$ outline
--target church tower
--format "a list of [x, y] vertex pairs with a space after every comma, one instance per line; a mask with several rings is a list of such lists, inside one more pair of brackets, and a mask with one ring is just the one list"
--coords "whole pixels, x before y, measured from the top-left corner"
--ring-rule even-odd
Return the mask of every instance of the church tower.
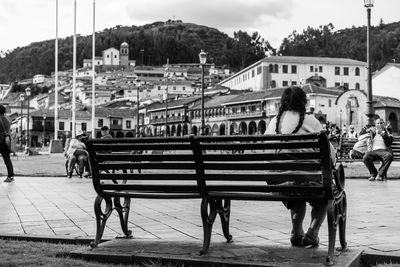
[[120, 65], [123, 66], [128, 66], [129, 64], [129, 46], [127, 42], [123, 42], [120, 47]]

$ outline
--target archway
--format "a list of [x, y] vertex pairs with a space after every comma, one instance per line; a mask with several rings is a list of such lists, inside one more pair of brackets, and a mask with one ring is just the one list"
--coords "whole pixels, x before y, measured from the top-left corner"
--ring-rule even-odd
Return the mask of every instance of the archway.
[[238, 133], [237, 127], [238, 128], [236, 123], [234, 121], [230, 126], [229, 133], [230, 135], [234, 135]]
[[184, 124], [183, 127], [182, 135], [184, 136], [188, 134], [188, 125], [186, 124]]
[[182, 134], [182, 126], [179, 124], [177, 127], [177, 136], [181, 136]]
[[192, 128], [191, 133], [196, 136], [197, 136], [198, 133], [198, 129], [196, 125], [193, 125]]
[[210, 125], [206, 125], [205, 128], [205, 135], [207, 136], [211, 135], [211, 129]]
[[127, 138], [130, 138], [134, 137], [133, 132], [129, 131], [131, 132], [127, 132], [126, 135]]
[[124, 138], [124, 133], [122, 132], [117, 132], [116, 137], [117, 138]]
[[170, 126], [167, 126], [166, 129], [166, 135], [169, 136], [170, 136]]
[[172, 125], [171, 130], [171, 136], [175, 136], [176, 134], [176, 126], [174, 125]]
[[241, 122], [239, 125], [239, 134], [242, 135], [247, 135], [248, 131], [247, 130], [247, 124], [245, 122]]
[[212, 132], [211, 132], [213, 136], [218, 136], [219, 132], [219, 128], [217, 124], [214, 124], [212, 128]]
[[226, 128], [224, 123], [221, 123], [219, 131], [219, 135], [221, 136], [225, 135], [225, 128]]
[[264, 120], [260, 120], [260, 122], [258, 124], [258, 133], [262, 135], [263, 134], [265, 133], [266, 129], [266, 122]]
[[253, 121], [252, 120], [249, 124], [248, 129], [248, 134], [251, 135], [257, 134], [257, 126], [255, 122]]
[[398, 122], [396, 113], [392, 112], [389, 116], [388, 119], [390, 123], [390, 128], [391, 128], [393, 133], [398, 133], [399, 129], [398, 128]]
[[114, 132], [112, 131], [109, 132], [112, 137], [114, 138], [115, 136]]

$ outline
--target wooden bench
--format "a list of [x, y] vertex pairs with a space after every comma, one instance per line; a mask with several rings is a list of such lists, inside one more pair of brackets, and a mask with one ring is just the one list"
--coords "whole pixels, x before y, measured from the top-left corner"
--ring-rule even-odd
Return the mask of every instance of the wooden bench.
[[[341, 136], [337, 150], [337, 160], [340, 162], [361, 162], [364, 160], [362, 159], [352, 159], [349, 157], [349, 153], [352, 149], [357, 141], [357, 139], [355, 138], [350, 138]], [[400, 161], [400, 136], [393, 136], [394, 138], [393, 142], [391, 147], [393, 152], [393, 161]]]
[[[334, 252], [337, 228], [339, 228], [340, 242], [342, 249], [346, 249], [345, 232], [347, 201], [344, 186], [345, 181], [343, 168], [340, 164], [338, 169], [334, 169], [331, 162], [329, 142], [325, 132], [301, 135], [228, 136], [224, 137], [201, 137], [118, 139], [89, 140], [87, 145], [93, 170], [93, 184], [98, 195], [95, 201], [95, 210], [97, 225], [96, 239], [92, 244], [93, 248], [100, 242], [106, 222], [114, 208], [120, 216], [122, 230], [127, 237], [132, 236], [127, 226], [131, 198], [163, 198], [167, 199], [202, 198], [200, 210], [203, 226], [203, 247], [199, 253], [206, 254], [210, 246], [213, 222], [218, 214], [221, 220], [223, 234], [229, 243], [232, 239], [229, 228], [231, 201], [242, 200], [277, 201], [326, 201], [328, 205], [329, 246], [326, 261], [331, 265]], [[133, 169], [142, 169], [142, 173], [105, 173], [106, 170]], [[135, 150], [148, 150], [150, 153], [138, 155], [116, 153], [120, 151]], [[175, 154], [152, 154], [151, 150], [175, 150]], [[244, 153], [222, 153], [226, 151], [237, 151], [238, 149]], [[102, 211], [101, 205], [104, 200], [106, 208]], [[112, 151], [112, 153], [105, 154], [100, 151]]]

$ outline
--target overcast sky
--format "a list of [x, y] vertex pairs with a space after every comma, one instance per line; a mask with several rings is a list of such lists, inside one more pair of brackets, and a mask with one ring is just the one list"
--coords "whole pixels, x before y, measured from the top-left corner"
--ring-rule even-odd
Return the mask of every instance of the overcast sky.
[[[249, 33], [257, 31], [277, 49], [282, 40], [295, 30], [300, 32], [308, 26], [317, 27], [331, 22], [338, 29], [366, 25], [367, 18], [363, 0], [200, 0], [96, 0], [96, 32], [117, 25], [129, 26], [134, 25], [138, 26], [157, 21], [164, 21], [174, 18], [189, 22], [216, 28], [232, 36], [234, 31], [244, 30]], [[0, 17], [0, 50], [5, 50], [27, 45], [33, 42], [51, 39], [55, 39], [55, 20], [56, 0], [1, 0]], [[376, 0], [372, 12], [372, 25], [377, 25], [381, 17], [385, 23], [400, 21], [400, 0]], [[83, 35], [92, 34], [92, 14], [93, 0], [77, 0], [77, 33]], [[73, 20], [74, 0], [59, 0], [59, 38], [73, 35]]]

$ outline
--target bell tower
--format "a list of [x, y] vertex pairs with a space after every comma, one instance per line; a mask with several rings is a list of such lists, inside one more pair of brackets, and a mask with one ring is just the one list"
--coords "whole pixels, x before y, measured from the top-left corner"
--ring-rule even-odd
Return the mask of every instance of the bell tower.
[[123, 42], [120, 47], [120, 65], [123, 66], [128, 66], [129, 64], [129, 46], [127, 42]]

